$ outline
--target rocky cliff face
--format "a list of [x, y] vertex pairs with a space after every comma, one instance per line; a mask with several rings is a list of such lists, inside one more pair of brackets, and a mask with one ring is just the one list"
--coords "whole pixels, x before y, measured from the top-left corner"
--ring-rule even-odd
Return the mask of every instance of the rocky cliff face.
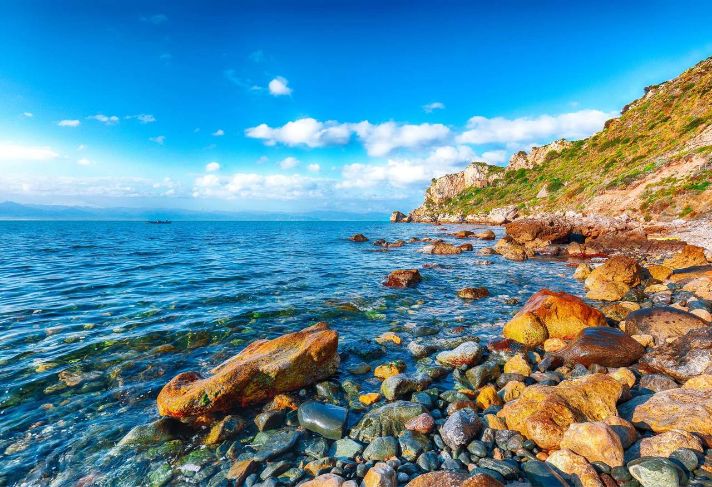
[[409, 215], [413, 221], [474, 222], [493, 222], [492, 214], [501, 224], [502, 214], [507, 214], [505, 221], [515, 215], [564, 214], [594, 215], [613, 218], [624, 217], [643, 222], [674, 222], [712, 217], [712, 58], [708, 58], [672, 80], [646, 88], [644, 96], [624, 107], [620, 117], [609, 120], [602, 131], [584, 140], [572, 141], [560, 140], [513, 155], [506, 169], [473, 162], [464, 171], [438, 178], [426, 192], [424, 203]]

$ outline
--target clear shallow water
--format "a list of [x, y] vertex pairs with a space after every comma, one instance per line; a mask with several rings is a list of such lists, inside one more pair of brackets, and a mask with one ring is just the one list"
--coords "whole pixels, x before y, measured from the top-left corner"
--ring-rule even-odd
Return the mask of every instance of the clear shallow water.
[[[501, 324], [520, 306], [503, 303], [512, 296], [523, 301], [544, 286], [581, 295], [581, 286], [569, 277], [572, 271], [564, 262], [535, 260], [515, 264], [496, 256], [478, 256], [476, 250], [493, 243], [470, 240], [476, 251], [454, 256], [433, 256], [416, 252], [425, 244], [415, 243], [384, 251], [371, 244], [377, 238], [443, 237], [466, 226], [399, 225], [360, 222], [177, 222], [170, 225], [149, 225], [137, 222], [0, 222], [0, 485], [72, 485], [82, 476], [95, 475], [106, 485], [120, 484], [126, 469], [151, 469], [151, 463], [132, 464], [132, 458], [107, 455], [131, 427], [156, 419], [155, 398], [163, 384], [182, 370], [206, 371], [242, 349], [251, 340], [283, 334], [323, 320], [339, 331], [341, 345], [368, 341], [393, 327], [426, 324], [446, 328], [460, 326], [483, 337], [499, 335]], [[420, 267], [424, 282], [414, 290], [390, 290], [380, 284], [391, 269]], [[464, 303], [454, 294], [464, 286], [487, 286], [492, 298]], [[373, 363], [407, 357], [404, 347], [389, 347], [389, 355]], [[357, 244], [346, 239], [358, 231], [367, 235], [372, 242]], [[364, 391], [377, 390], [377, 384], [365, 380]], [[423, 268], [423, 264], [438, 264], [436, 268]], [[504, 230], [493, 228], [499, 238]]]

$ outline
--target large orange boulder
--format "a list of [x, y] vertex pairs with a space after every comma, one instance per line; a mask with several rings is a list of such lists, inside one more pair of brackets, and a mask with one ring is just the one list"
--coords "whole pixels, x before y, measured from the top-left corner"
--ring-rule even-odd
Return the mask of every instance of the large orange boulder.
[[519, 432], [536, 443], [539, 447], [549, 450], [557, 449], [565, 432], [571, 424], [592, 421], [601, 421], [609, 416], [617, 414], [616, 404], [622, 393], [623, 387], [616, 379], [606, 374], [592, 374], [576, 379], [563, 381], [556, 386], [533, 385], [526, 388], [518, 399], [506, 403], [497, 415], [505, 420], [508, 428]]
[[635, 407], [632, 412], [632, 422], [640, 427], [645, 427], [657, 433], [675, 430], [679, 430], [698, 434], [702, 436], [712, 436], [712, 389], [701, 390], [689, 389], [669, 389], [655, 394], [650, 398]]
[[610, 301], [617, 301], [623, 298], [631, 288], [638, 286], [643, 280], [643, 269], [635, 259], [625, 256], [619, 255], [609, 259], [602, 265], [593, 270], [589, 276], [585, 279], [585, 287], [588, 292], [587, 297], [591, 299]]
[[579, 298], [570, 294], [543, 289], [531, 297], [520, 310], [504, 327], [503, 333], [505, 337], [529, 346], [538, 346], [549, 338], [573, 339], [586, 327], [606, 326], [606, 318], [600, 311], [590, 306]]
[[697, 266], [702, 266], [707, 264], [707, 260], [705, 256], [705, 249], [701, 247], [692, 245], [686, 245], [681, 251], [663, 262], [663, 265], [674, 270]]
[[185, 372], [178, 375], [162, 388], [157, 400], [159, 415], [179, 418], [200, 416], [263, 402], [280, 393], [296, 390], [329, 377], [337, 371], [339, 364], [339, 356], [337, 352], [338, 333], [330, 329], [326, 323], [320, 323], [294, 333], [287, 334], [271, 340], [258, 340], [247, 346], [244, 350], [211, 371], [211, 376], [203, 378], [196, 372]]

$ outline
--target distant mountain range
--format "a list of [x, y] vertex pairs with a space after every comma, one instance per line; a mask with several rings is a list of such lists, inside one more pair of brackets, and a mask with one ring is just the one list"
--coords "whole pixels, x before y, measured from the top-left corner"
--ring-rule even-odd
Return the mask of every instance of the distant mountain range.
[[389, 216], [387, 213], [372, 212], [360, 213], [333, 211], [315, 211], [298, 213], [249, 211], [243, 212], [200, 211], [178, 209], [146, 208], [130, 208], [122, 207], [106, 208], [82, 206], [44, 205], [27, 204], [5, 201], [0, 204], [0, 220], [107, 220], [130, 221], [162, 220], [181, 221], [387, 221]]

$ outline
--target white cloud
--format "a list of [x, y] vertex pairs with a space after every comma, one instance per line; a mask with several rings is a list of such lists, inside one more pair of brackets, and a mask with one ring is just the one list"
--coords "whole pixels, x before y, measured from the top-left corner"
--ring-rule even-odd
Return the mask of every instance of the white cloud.
[[87, 166], [92, 164], [92, 162], [90, 159], [86, 158], [80, 158], [77, 162], [77, 164], [84, 166]]
[[488, 118], [480, 116], [475, 116], [469, 119], [466, 130], [456, 138], [459, 143], [477, 144], [500, 143], [520, 143], [538, 141], [543, 141], [547, 142], [557, 138], [579, 139], [588, 136], [601, 129], [606, 121], [616, 115], [596, 110], [581, 110], [553, 116], [549, 115], [542, 115], [535, 117], [524, 117], [513, 119], [509, 119], [502, 117]]
[[213, 161], [207, 164], [206, 163], [205, 170], [208, 172], [214, 172], [219, 171], [221, 166], [218, 162]]
[[22, 116], [23, 115], [26, 118], [32, 118], [34, 116], [32, 112], [23, 112]]
[[28, 176], [8, 176], [0, 175], [0, 187], [6, 195], [17, 194], [39, 196], [66, 197], [64, 196], [93, 198], [100, 197], [122, 197], [135, 198], [172, 196], [179, 192], [181, 185], [168, 178], [157, 181], [145, 178], [131, 177], [100, 177]]
[[292, 94], [292, 89], [288, 85], [288, 81], [285, 77], [278, 76], [269, 82], [268, 87], [270, 94], [274, 96], [283, 96]]
[[167, 138], [163, 135], [159, 135], [159, 136], [149, 138], [148, 140], [156, 143], [160, 145], [163, 145], [166, 139]]
[[313, 172], [311, 173], [316, 173], [320, 172], [320, 165], [316, 163], [312, 163], [307, 166], [308, 171]]
[[398, 124], [393, 121], [375, 125], [366, 121], [354, 125], [354, 130], [362, 141], [369, 155], [378, 157], [383, 156], [398, 148], [407, 148], [411, 149], [423, 147], [445, 139], [450, 135], [450, 129], [444, 125], [423, 123], [418, 125], [410, 124]]
[[425, 112], [427, 113], [431, 113], [436, 110], [440, 110], [445, 108], [445, 105], [441, 102], [434, 102], [426, 104], [422, 107]]
[[154, 115], [150, 114], [139, 114], [135, 115], [131, 115], [124, 117], [127, 119], [134, 119], [138, 120], [141, 124], [146, 124], [156, 122], [156, 119]]
[[290, 156], [282, 160], [279, 164], [282, 169], [286, 170], [295, 168], [299, 163], [298, 159], [294, 157]]
[[489, 151], [483, 152], [480, 159], [485, 161], [491, 164], [495, 164], [504, 162], [506, 160], [507, 152], [506, 150], [493, 150]]
[[49, 147], [30, 146], [26, 146], [18, 144], [0, 142], [0, 161], [38, 161], [56, 159], [60, 155]]
[[313, 118], [303, 118], [295, 121], [291, 121], [280, 127], [273, 128], [264, 123], [254, 127], [246, 129], [245, 133], [247, 137], [263, 140], [266, 145], [270, 146], [278, 144], [293, 146], [304, 145], [311, 148], [333, 145], [342, 145], [348, 142], [352, 133], [349, 124], [344, 124], [333, 121], [321, 122]]
[[58, 122], [57, 123], [58, 126], [63, 127], [75, 127], [79, 126], [81, 122], [79, 120], [73, 119], [66, 119]]
[[309, 198], [323, 198], [328, 189], [328, 184], [326, 180], [296, 175], [287, 175], [277, 174], [265, 175], [253, 173], [237, 173], [227, 177], [220, 177], [210, 174], [195, 179], [192, 193], [195, 198], [252, 199], [291, 200]]
[[222, 136], [225, 134], [224, 130], [221, 129], [217, 129], [216, 131], [211, 134], [212, 135], [218, 137]]
[[91, 116], [90, 116], [86, 118], [96, 120], [98, 121], [105, 124], [106, 125], [114, 125], [118, 123], [119, 121], [119, 117], [115, 115], [109, 116], [102, 114], [98, 114]]
[[355, 132], [364, 145], [369, 155], [376, 156], [383, 156], [398, 148], [421, 148], [446, 139], [450, 134], [450, 129], [442, 124], [401, 124], [394, 122], [375, 124], [365, 121], [358, 123], [342, 123], [335, 121], [322, 122], [312, 118], [302, 118], [285, 124], [281, 127], [271, 127], [266, 124], [261, 124], [255, 127], [248, 128], [245, 132], [247, 137], [263, 140], [265, 144], [269, 146], [280, 144], [291, 146], [303, 145], [311, 148], [347, 144]]

